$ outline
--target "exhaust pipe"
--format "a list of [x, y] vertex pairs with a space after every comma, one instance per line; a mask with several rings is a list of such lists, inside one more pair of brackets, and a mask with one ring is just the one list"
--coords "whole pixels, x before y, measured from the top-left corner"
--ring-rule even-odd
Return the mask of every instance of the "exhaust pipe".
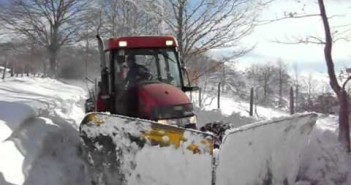
[[100, 36], [101, 35], [97, 35], [96, 37], [98, 42], [98, 48], [100, 56], [100, 60], [101, 74], [101, 83], [99, 85], [100, 91], [102, 95], [107, 95], [108, 93], [109, 86], [108, 83], [108, 71], [106, 65], [106, 61], [104, 51], [104, 47], [103, 42]]

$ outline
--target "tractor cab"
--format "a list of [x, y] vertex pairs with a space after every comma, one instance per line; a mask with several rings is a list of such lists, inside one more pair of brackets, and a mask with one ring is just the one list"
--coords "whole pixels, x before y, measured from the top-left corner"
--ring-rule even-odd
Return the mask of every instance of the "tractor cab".
[[100, 91], [96, 105], [98, 111], [107, 111], [116, 114], [152, 120], [167, 124], [178, 125], [182, 127], [195, 127], [196, 121], [192, 103], [183, 91], [195, 90], [195, 87], [184, 87], [182, 65], [179, 59], [176, 38], [168, 36], [151, 36], [139, 37], [125, 37], [108, 40], [104, 51], [109, 57], [108, 62], [102, 64], [101, 81]]
[[181, 89], [183, 85], [182, 78], [182, 74], [180, 70], [180, 64], [176, 51], [172, 48], [141, 48], [137, 49], [125, 49], [115, 50], [111, 52], [111, 61], [115, 64], [114, 68], [116, 76], [115, 77], [115, 81], [117, 88], [127, 88], [136, 86], [140, 83], [162, 82], [173, 86]]

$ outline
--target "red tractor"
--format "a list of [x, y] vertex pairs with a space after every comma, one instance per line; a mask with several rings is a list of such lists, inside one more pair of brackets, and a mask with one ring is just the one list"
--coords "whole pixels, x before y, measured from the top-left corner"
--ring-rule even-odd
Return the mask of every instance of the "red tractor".
[[[86, 161], [91, 177], [92, 184], [179, 184], [179, 178], [164, 178], [165, 173], [172, 177], [176, 174], [182, 174], [181, 178], [185, 177], [187, 184], [197, 184], [199, 177], [193, 174], [202, 174], [207, 184], [217, 184], [215, 175], [225, 172], [223, 176], [234, 180], [228, 182], [236, 182], [232, 174], [226, 173], [227, 167], [222, 168], [213, 165], [216, 160], [213, 156], [214, 144], [222, 142], [216, 139], [227, 129], [226, 125], [221, 123], [206, 124], [208, 128], [196, 130], [196, 119], [192, 103], [186, 95], [186, 91], [196, 90], [197, 88], [184, 85], [183, 79], [187, 74], [180, 60], [175, 38], [167, 36], [153, 36], [141, 37], [125, 37], [108, 40], [105, 49], [99, 36], [98, 38], [101, 61], [101, 78], [97, 95], [91, 92], [91, 97], [86, 103], [86, 111], [89, 112], [84, 118], [79, 127], [79, 133], [82, 140], [82, 155]], [[239, 176], [243, 174], [247, 176], [247, 171], [258, 171], [254, 174], [263, 174], [267, 168], [267, 161], [274, 160], [277, 155], [286, 156], [291, 144], [296, 151], [303, 147], [303, 140], [310, 134], [316, 119], [316, 114], [307, 114], [275, 120], [255, 123], [228, 131], [225, 135], [224, 144], [219, 147], [218, 159], [232, 159], [218, 164], [222, 165], [230, 162], [230, 167], [235, 169]], [[244, 155], [236, 154], [234, 158], [230, 158], [234, 152], [248, 151], [247, 153], [255, 153], [253, 149], [268, 145], [267, 153], [259, 154], [259, 158], [255, 158], [253, 165], [240, 165], [252, 159], [251, 155]], [[108, 62], [105, 62], [105, 53], [109, 56]], [[296, 161], [293, 154], [291, 158], [292, 164]], [[266, 140], [266, 135], [272, 135], [271, 139]], [[176, 169], [185, 169], [182, 172]], [[215, 133], [211, 134], [206, 131]]]
[[[162, 155], [170, 151], [178, 156], [178, 164], [189, 165], [188, 155], [201, 156], [191, 162], [191, 166], [199, 166], [204, 162], [210, 166], [212, 162], [212, 151], [214, 146], [213, 135], [197, 130], [196, 119], [193, 106], [185, 92], [198, 89], [184, 85], [183, 78], [188, 76], [179, 58], [176, 38], [169, 36], [138, 36], [136, 37], [124, 37], [108, 40], [104, 48], [102, 40], [98, 37], [99, 48], [101, 56], [101, 79], [97, 93], [90, 92], [91, 97], [86, 102], [86, 110], [87, 114], [81, 123], [79, 128], [80, 136], [83, 142], [82, 153], [86, 160], [93, 184], [122, 184], [127, 181], [139, 163], [136, 159], [138, 153], [147, 152], [150, 157], [164, 156], [162, 162], [163, 166], [169, 164], [175, 159], [170, 155]], [[105, 58], [106, 53], [109, 57], [107, 63]]]
[[[104, 50], [101, 38], [98, 35], [99, 47], [100, 51], [105, 53], [101, 55], [101, 80], [99, 83], [99, 90], [96, 98], [91, 98], [87, 103], [87, 112], [93, 111], [102, 112], [139, 118], [156, 121], [162, 124], [174, 125], [186, 128], [196, 128], [196, 119], [192, 103], [184, 92], [195, 90], [199, 88], [186, 86], [183, 78], [188, 76], [182, 63], [179, 58], [178, 46], [175, 38], [171, 36], [141, 36], [116, 38], [107, 40]], [[109, 55], [109, 59], [105, 63], [105, 55]]]

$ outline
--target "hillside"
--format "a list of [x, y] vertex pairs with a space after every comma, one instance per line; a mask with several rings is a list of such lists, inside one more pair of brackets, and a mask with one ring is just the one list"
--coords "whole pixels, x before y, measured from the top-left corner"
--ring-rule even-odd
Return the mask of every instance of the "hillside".
[[[291, 72], [288, 66], [278, 63], [268, 63], [261, 65], [252, 65], [251, 67], [239, 68], [237, 62], [227, 62], [221, 67], [214, 71], [209, 72], [198, 79], [198, 84], [202, 90], [202, 101], [200, 105], [198, 94], [194, 99], [198, 105], [217, 107], [218, 86], [220, 82], [221, 95], [224, 99], [228, 98], [235, 99], [235, 103], [244, 104], [242, 107], [246, 107], [245, 110], [249, 112], [250, 93], [251, 87], [253, 90], [253, 95], [254, 113], [256, 117], [266, 117], [265, 111], [260, 111], [255, 107], [260, 107], [272, 108], [286, 113], [290, 113], [290, 95], [292, 90], [295, 109], [295, 112], [304, 112], [335, 113], [338, 101], [329, 84], [329, 76], [325, 73], [314, 72], [312, 73], [301, 73]], [[349, 74], [344, 71], [339, 71], [338, 78], [340, 84], [344, 82]], [[351, 83], [346, 86], [347, 91], [351, 93]], [[210, 69], [211, 63], [204, 63]], [[324, 108], [329, 106], [330, 109]]]

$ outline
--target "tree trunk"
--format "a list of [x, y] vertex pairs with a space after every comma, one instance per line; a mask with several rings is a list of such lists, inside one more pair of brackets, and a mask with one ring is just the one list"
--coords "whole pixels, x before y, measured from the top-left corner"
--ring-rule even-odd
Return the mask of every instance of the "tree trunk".
[[279, 77], [279, 107], [282, 107], [283, 105], [282, 106], [283, 102], [283, 81], [282, 72], [280, 68], [279, 74], [280, 72]]
[[299, 102], [300, 104], [299, 99], [299, 86], [297, 83], [296, 85], [295, 89], [296, 87], [295, 92], [295, 106], [294, 104], [295, 108], [295, 112], [298, 112], [299, 110], [298, 111], [299, 107]]
[[217, 101], [218, 105], [218, 109], [220, 109], [220, 104], [221, 90], [221, 83], [218, 83], [218, 98], [217, 96], [218, 103]]
[[332, 42], [333, 44], [331, 33], [328, 19], [324, 5], [324, 4], [323, 0], [318, 0], [321, 15], [324, 27], [325, 33], [325, 46], [324, 51], [325, 59], [328, 71], [329, 78], [330, 80], [330, 84], [334, 92], [339, 96], [338, 94], [340, 93], [341, 88], [339, 84], [338, 83], [335, 73], [334, 65], [332, 57]]
[[250, 110], [249, 115], [252, 116], [253, 116], [253, 100], [254, 92], [254, 88], [251, 88], [250, 93]]
[[350, 151], [350, 144], [349, 119], [349, 105], [347, 93], [345, 90], [346, 89], [342, 89], [339, 94], [340, 107], [339, 114], [339, 139], [346, 148], [349, 153]]
[[221, 81], [222, 85], [222, 92], [226, 91], [225, 90], [226, 78], [226, 74], [224, 62], [223, 60], [222, 67], [222, 81], [221, 79], [222, 83]]
[[2, 79], [5, 79], [7, 67], [7, 59], [4, 63], [4, 67]]
[[10, 62], [10, 76], [13, 77], [14, 77], [14, 67], [13, 63], [11, 64]]
[[57, 51], [55, 50], [49, 50], [49, 71], [48, 76], [54, 78], [56, 77], [56, 67]]
[[184, 15], [185, 1], [179, 1], [178, 15], [177, 20], [178, 27], [177, 34], [177, 38], [179, 50], [179, 54], [184, 63], [185, 62], [187, 61], [184, 61], [185, 57], [184, 56], [184, 50], [183, 35], [184, 19]]
[[333, 41], [332, 38], [329, 24], [328, 19], [323, 0], [318, 0], [319, 10], [320, 8], [320, 13], [323, 23], [325, 34], [325, 45], [324, 52], [326, 64], [328, 69], [328, 73], [330, 81], [330, 85], [337, 96], [339, 100], [340, 105], [339, 116], [339, 139], [342, 144], [343, 144], [347, 151], [350, 151], [350, 143], [349, 126], [348, 119], [349, 121], [348, 108], [347, 92], [340, 86], [337, 80], [335, 73], [334, 65], [332, 57], [332, 45]]
[[294, 114], [295, 113], [294, 100], [294, 91], [292, 86], [290, 89], [290, 114]]
[[264, 93], [264, 104], [265, 106], [267, 101], [268, 87], [268, 83], [266, 80], [264, 83], [264, 89], [263, 87]]

